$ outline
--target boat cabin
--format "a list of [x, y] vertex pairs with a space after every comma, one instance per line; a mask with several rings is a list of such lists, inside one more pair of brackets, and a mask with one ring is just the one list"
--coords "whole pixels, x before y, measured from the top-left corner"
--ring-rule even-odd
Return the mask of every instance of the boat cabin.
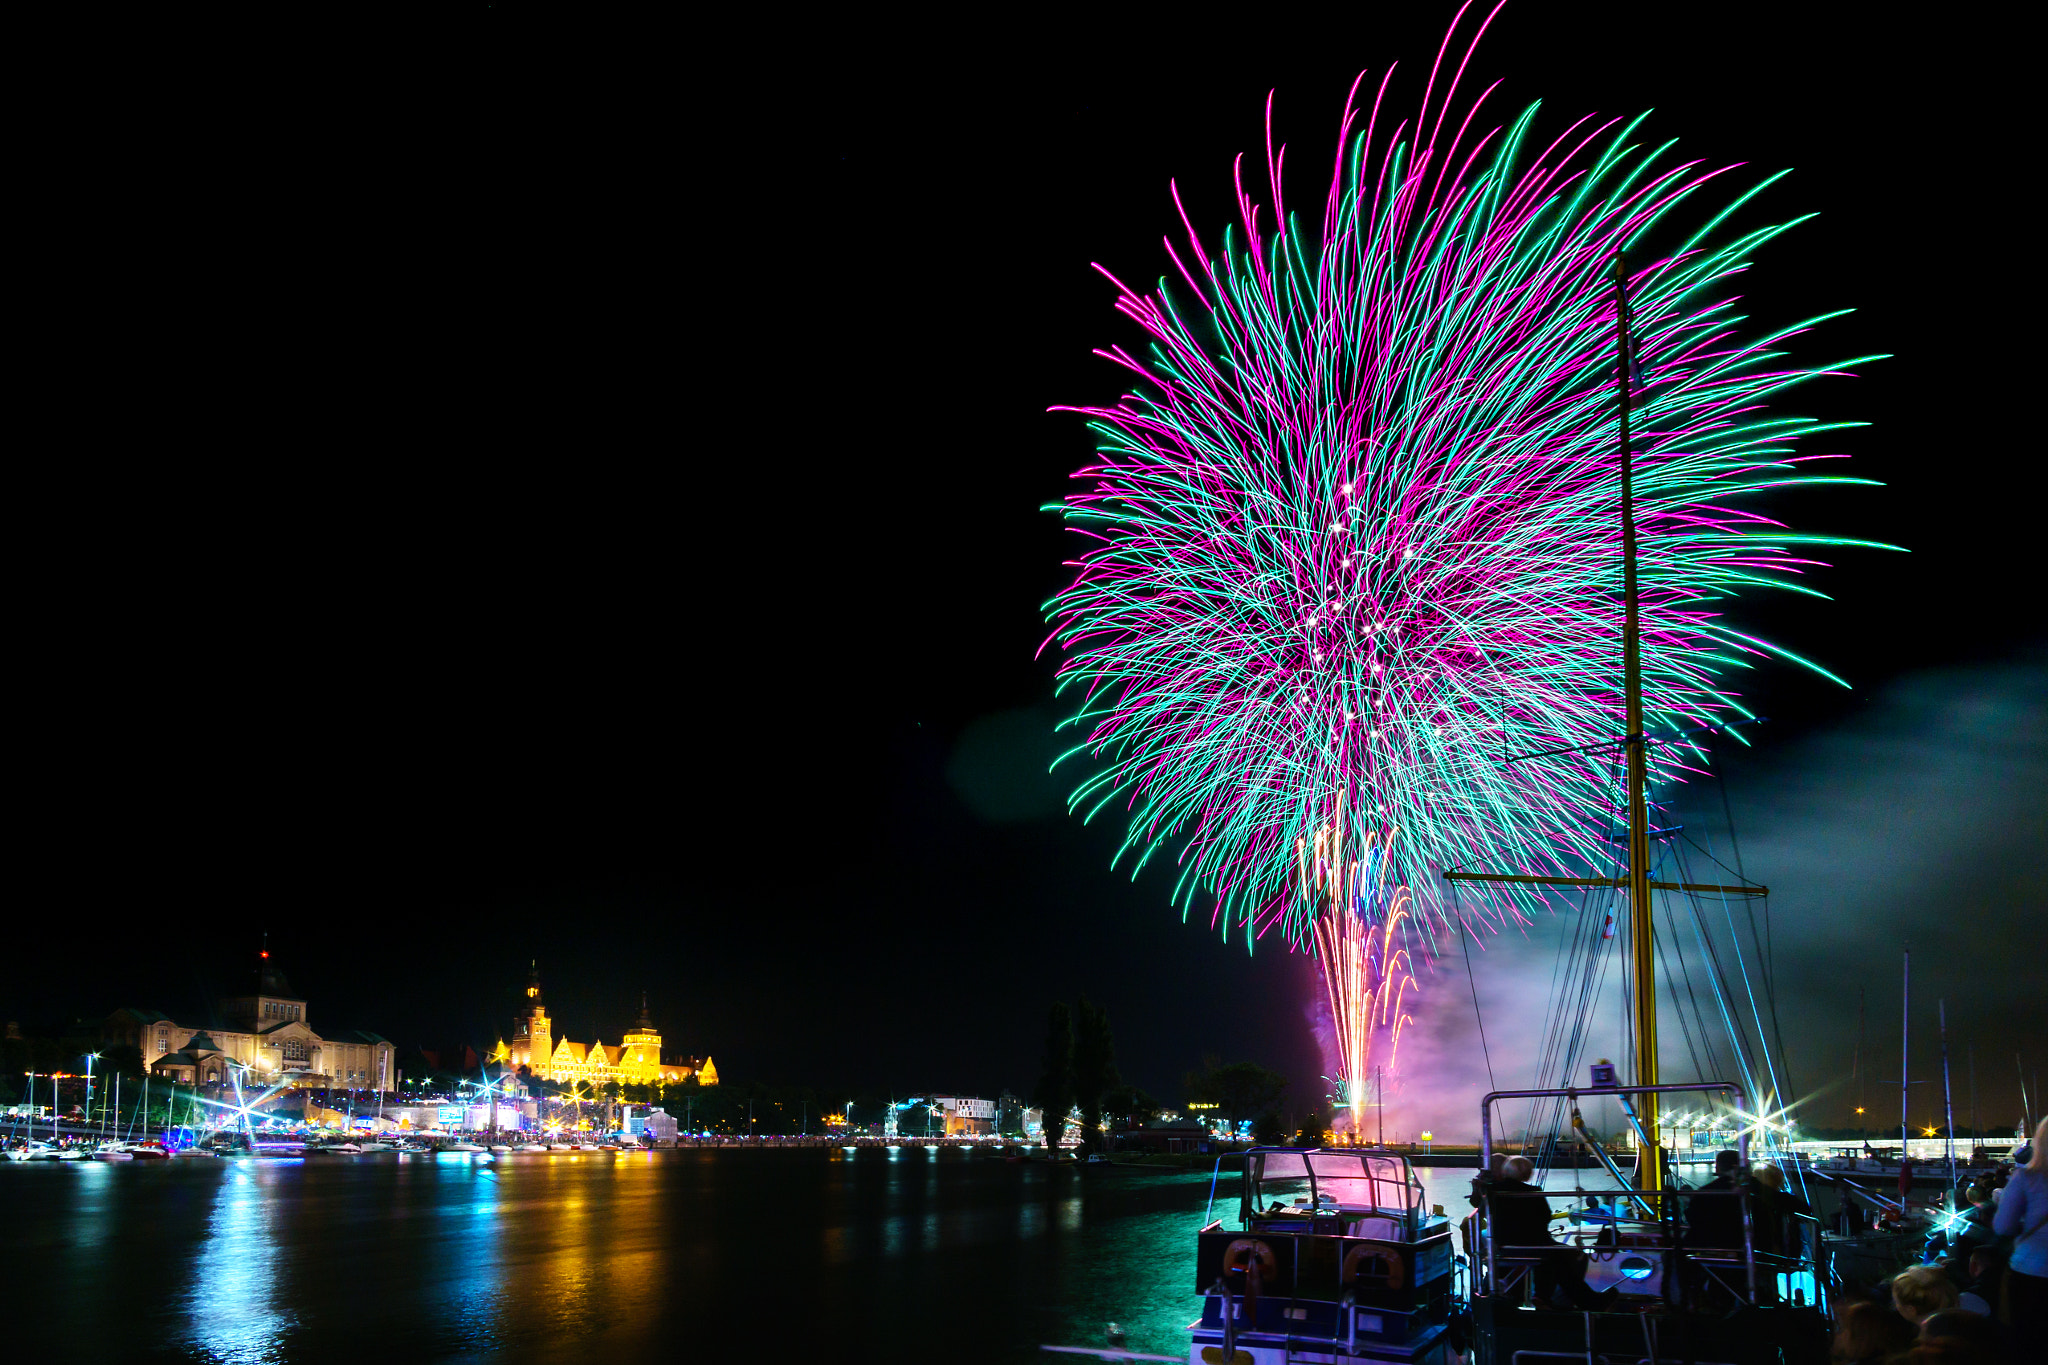
[[1235, 1232], [1215, 1218], [1198, 1233], [1197, 1290], [1205, 1296], [1202, 1319], [1190, 1329], [1194, 1348], [1216, 1347], [1224, 1360], [1243, 1350], [1262, 1360], [1262, 1350], [1338, 1361], [1433, 1362], [1442, 1359], [1452, 1302], [1452, 1236], [1448, 1219], [1424, 1205], [1422, 1187], [1402, 1155], [1368, 1149], [1311, 1150], [1255, 1148], [1246, 1153]]

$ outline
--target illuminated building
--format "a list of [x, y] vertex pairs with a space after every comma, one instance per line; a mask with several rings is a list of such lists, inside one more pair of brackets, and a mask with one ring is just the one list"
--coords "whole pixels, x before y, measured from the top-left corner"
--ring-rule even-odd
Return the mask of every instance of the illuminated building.
[[265, 950], [259, 959], [255, 994], [220, 1001], [220, 1025], [203, 1029], [178, 1023], [163, 1013], [129, 1008], [118, 1009], [100, 1024], [103, 1045], [128, 1044], [139, 1049], [148, 1074], [198, 1085], [227, 1083], [229, 1063], [247, 1066], [261, 1085], [282, 1081], [295, 1086], [340, 1089], [391, 1089], [394, 1045], [376, 1034], [355, 1030], [316, 1033], [307, 1022], [306, 1000], [297, 996]]
[[961, 1097], [934, 1097], [931, 1103], [943, 1110], [944, 1134], [949, 1135], [983, 1136], [993, 1133], [997, 1111], [996, 1101]]
[[661, 1056], [661, 1035], [652, 1023], [644, 993], [638, 1021], [617, 1047], [594, 1041], [588, 1045], [556, 1037], [543, 1003], [536, 964], [531, 970], [521, 1012], [514, 1017], [511, 1041], [500, 1039], [491, 1057], [515, 1071], [524, 1068], [535, 1078], [565, 1083], [676, 1084], [695, 1078], [703, 1085], [718, 1085], [717, 1069], [709, 1058], [664, 1062]]

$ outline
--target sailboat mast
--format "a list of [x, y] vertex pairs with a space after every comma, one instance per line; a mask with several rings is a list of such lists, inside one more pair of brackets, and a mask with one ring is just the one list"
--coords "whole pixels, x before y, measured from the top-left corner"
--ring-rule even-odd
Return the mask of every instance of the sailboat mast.
[[[1637, 1085], [1654, 1086], [1659, 1083], [1656, 992], [1654, 970], [1654, 924], [1651, 911], [1646, 782], [1646, 760], [1641, 681], [1637, 531], [1634, 513], [1631, 438], [1631, 350], [1625, 254], [1617, 250], [1612, 266], [1615, 292], [1624, 600], [1623, 656], [1628, 817], [1628, 876], [1631, 919], [1632, 978]], [[1658, 1096], [1646, 1093], [1636, 1097], [1642, 1131], [1651, 1146], [1639, 1163], [1638, 1186], [1647, 1191], [1661, 1190], [1663, 1184]]]
[[1859, 1126], [1863, 1131], [1860, 1136], [1867, 1143], [1867, 1123], [1863, 1118], [1866, 1106], [1865, 1065], [1866, 1043], [1866, 990], [1859, 985], [1858, 1039], [1855, 1056], [1854, 1074], [1856, 1089], [1856, 1113], [1859, 1118]]
[[1904, 950], [1902, 984], [1902, 1067], [1901, 1090], [1901, 1161], [1906, 1161], [1910, 1131], [1908, 1108], [1910, 1055], [1909, 1040], [1910, 1018], [1910, 948]]
[[1946, 1138], [1946, 1153], [1949, 1170], [1949, 1181], [1952, 1192], [1955, 1185], [1955, 1160], [1952, 1101], [1945, 1017], [1945, 997], [1938, 1002], [1944, 1093], [1944, 1126]]
[[1982, 1133], [1979, 1122], [1975, 1080], [1974, 1057], [1974, 1040], [1966, 1044], [1966, 1052], [1968, 1065], [1973, 1156], [1974, 1161], [1975, 1150], [1982, 1142]]

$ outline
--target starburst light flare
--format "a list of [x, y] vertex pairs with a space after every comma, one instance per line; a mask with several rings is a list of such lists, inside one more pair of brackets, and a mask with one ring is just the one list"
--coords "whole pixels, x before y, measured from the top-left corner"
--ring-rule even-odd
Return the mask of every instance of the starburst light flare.
[[[1101, 445], [1060, 510], [1086, 543], [1071, 584], [1048, 604], [1078, 754], [1094, 761], [1069, 803], [1087, 818], [1121, 804], [1132, 875], [1162, 850], [1180, 863], [1173, 901], [1213, 898], [1212, 924], [1252, 942], [1276, 923], [1293, 946], [1309, 947], [1320, 909], [1292, 889], [1296, 849], [1340, 797], [1358, 820], [1401, 831], [1386, 882], [1413, 886], [1422, 946], [1461, 916], [1440, 890], [1445, 869], [1509, 869], [1552, 875], [1612, 875], [1617, 854], [1622, 606], [1613, 260], [1626, 250], [1632, 322], [1645, 731], [1654, 736], [1746, 717], [1729, 675], [1771, 655], [1809, 664], [1727, 622], [1722, 604], [1755, 587], [1798, 591], [1812, 545], [1869, 543], [1794, 533], [1744, 503], [1784, 486], [1870, 481], [1809, 473], [1798, 443], [1841, 426], [1766, 408], [1793, 385], [1828, 372], [1789, 361], [1782, 346], [1822, 317], [1757, 335], [1729, 292], [1734, 275], [1789, 223], [1724, 234], [1722, 225], [1775, 175], [1714, 208], [1700, 202], [1725, 173], [1636, 141], [1642, 121], [1583, 119], [1539, 137], [1535, 105], [1491, 132], [1459, 101], [1442, 51], [1414, 119], [1384, 113], [1387, 78], [1362, 120], [1354, 85], [1325, 202], [1306, 220], [1286, 210], [1268, 102], [1265, 166], [1271, 216], [1237, 176], [1237, 221], [1211, 248], [1189, 223], [1186, 250], [1166, 243], [1177, 277], [1149, 292], [1122, 285], [1117, 307], [1150, 335], [1147, 350], [1098, 352], [1131, 372], [1133, 389], [1113, 406], [1082, 408]], [[1697, 737], [1651, 748], [1652, 789], [1698, 763]], [[1520, 916], [1542, 903], [1543, 889], [1518, 884], [1469, 915]]]

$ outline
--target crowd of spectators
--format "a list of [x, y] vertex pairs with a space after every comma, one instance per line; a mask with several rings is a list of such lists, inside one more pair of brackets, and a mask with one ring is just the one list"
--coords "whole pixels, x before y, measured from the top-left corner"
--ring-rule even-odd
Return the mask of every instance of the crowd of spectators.
[[2048, 1207], [2048, 1120], [2043, 1121], [2012, 1164], [1958, 1193], [1961, 1210], [1929, 1239], [1927, 1262], [1899, 1273], [1889, 1281], [1889, 1302], [1858, 1302], [1840, 1311], [1833, 1358], [1840, 1365], [2029, 1365], [2048, 1359]]

